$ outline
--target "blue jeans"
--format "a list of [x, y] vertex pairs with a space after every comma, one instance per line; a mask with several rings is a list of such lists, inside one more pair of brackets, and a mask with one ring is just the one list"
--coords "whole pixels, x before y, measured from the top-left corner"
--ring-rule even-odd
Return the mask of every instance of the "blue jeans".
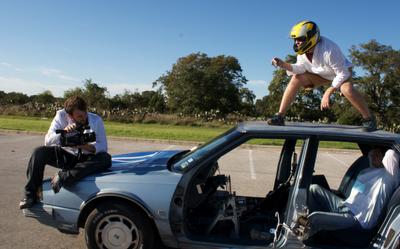
[[344, 205], [344, 201], [333, 193], [316, 184], [311, 184], [309, 192], [309, 206], [311, 213], [308, 217], [310, 224], [310, 228], [309, 237], [322, 230], [329, 231], [344, 229], [362, 229], [361, 225], [353, 215], [347, 206]]

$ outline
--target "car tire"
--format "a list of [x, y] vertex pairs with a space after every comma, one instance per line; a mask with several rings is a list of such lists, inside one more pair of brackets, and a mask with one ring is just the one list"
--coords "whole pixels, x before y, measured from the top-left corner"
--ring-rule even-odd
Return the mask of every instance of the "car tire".
[[122, 248], [131, 249], [154, 249], [155, 236], [149, 219], [136, 209], [128, 206], [121, 202], [115, 202], [113, 203], [104, 203], [100, 205], [91, 212], [88, 217], [85, 224], [85, 236], [87, 247], [90, 249], [106, 249]]

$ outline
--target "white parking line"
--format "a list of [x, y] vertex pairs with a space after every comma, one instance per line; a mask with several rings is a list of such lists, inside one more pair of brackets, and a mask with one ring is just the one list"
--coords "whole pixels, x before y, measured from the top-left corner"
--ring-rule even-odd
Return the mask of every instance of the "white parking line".
[[249, 150], [249, 161], [250, 173], [251, 179], [255, 180], [256, 179], [256, 175], [255, 170], [254, 163], [253, 159], [252, 150]]
[[341, 164], [347, 167], [350, 166], [348, 164], [334, 156], [329, 153], [326, 153], [326, 155], [335, 160]]

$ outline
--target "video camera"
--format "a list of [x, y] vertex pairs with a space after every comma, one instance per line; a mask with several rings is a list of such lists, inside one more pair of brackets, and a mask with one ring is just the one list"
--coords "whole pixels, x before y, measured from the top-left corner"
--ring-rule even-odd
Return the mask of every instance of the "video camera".
[[77, 125], [77, 126], [74, 131], [70, 132], [66, 132], [64, 129], [56, 130], [56, 134], [61, 134], [60, 140], [61, 142], [61, 146], [64, 147], [71, 147], [79, 145], [83, 145], [91, 142], [95, 142], [96, 141], [96, 137], [95, 132], [91, 130], [89, 125]]

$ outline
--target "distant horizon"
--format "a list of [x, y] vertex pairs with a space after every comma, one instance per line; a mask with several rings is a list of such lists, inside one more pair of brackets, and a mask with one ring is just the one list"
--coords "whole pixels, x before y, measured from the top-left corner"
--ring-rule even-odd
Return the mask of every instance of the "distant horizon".
[[[333, 3], [328, 2], [302, 1], [301, 5], [308, 10], [299, 12], [300, 6], [296, 1], [283, 3], [258, 0], [250, 2], [221, 0], [187, 1], [182, 0], [164, 1], [150, 0], [145, 2], [125, 1], [112, 2], [104, 0], [90, 0], [82, 2], [77, 0], [63, 1], [38, 0], [33, 2], [17, 0], [11, 1], [4, 0], [0, 6], [0, 28], [8, 34], [0, 40], [0, 90], [7, 92], [20, 92], [31, 96], [50, 90], [55, 97], [61, 97], [66, 90], [83, 86], [84, 79], [91, 79], [100, 86], [108, 89], [110, 96], [123, 93], [125, 89], [133, 91], [155, 90], [151, 84], [168, 71], [177, 60], [192, 53], [205, 53], [211, 57], [219, 55], [233, 56], [237, 58], [248, 81], [247, 87], [260, 99], [268, 94], [268, 85], [272, 79], [274, 70], [270, 62], [273, 57], [283, 58], [287, 55], [293, 54], [292, 41], [288, 36], [291, 27], [300, 20], [306, 19], [315, 21], [320, 26], [321, 34], [337, 43], [348, 58], [350, 46], [367, 43], [373, 39], [396, 50], [400, 49], [400, 39], [393, 27], [400, 26], [397, 11], [400, 7], [400, 1], [382, 0], [380, 4], [340, 0]], [[344, 12], [349, 15], [339, 15]]]

